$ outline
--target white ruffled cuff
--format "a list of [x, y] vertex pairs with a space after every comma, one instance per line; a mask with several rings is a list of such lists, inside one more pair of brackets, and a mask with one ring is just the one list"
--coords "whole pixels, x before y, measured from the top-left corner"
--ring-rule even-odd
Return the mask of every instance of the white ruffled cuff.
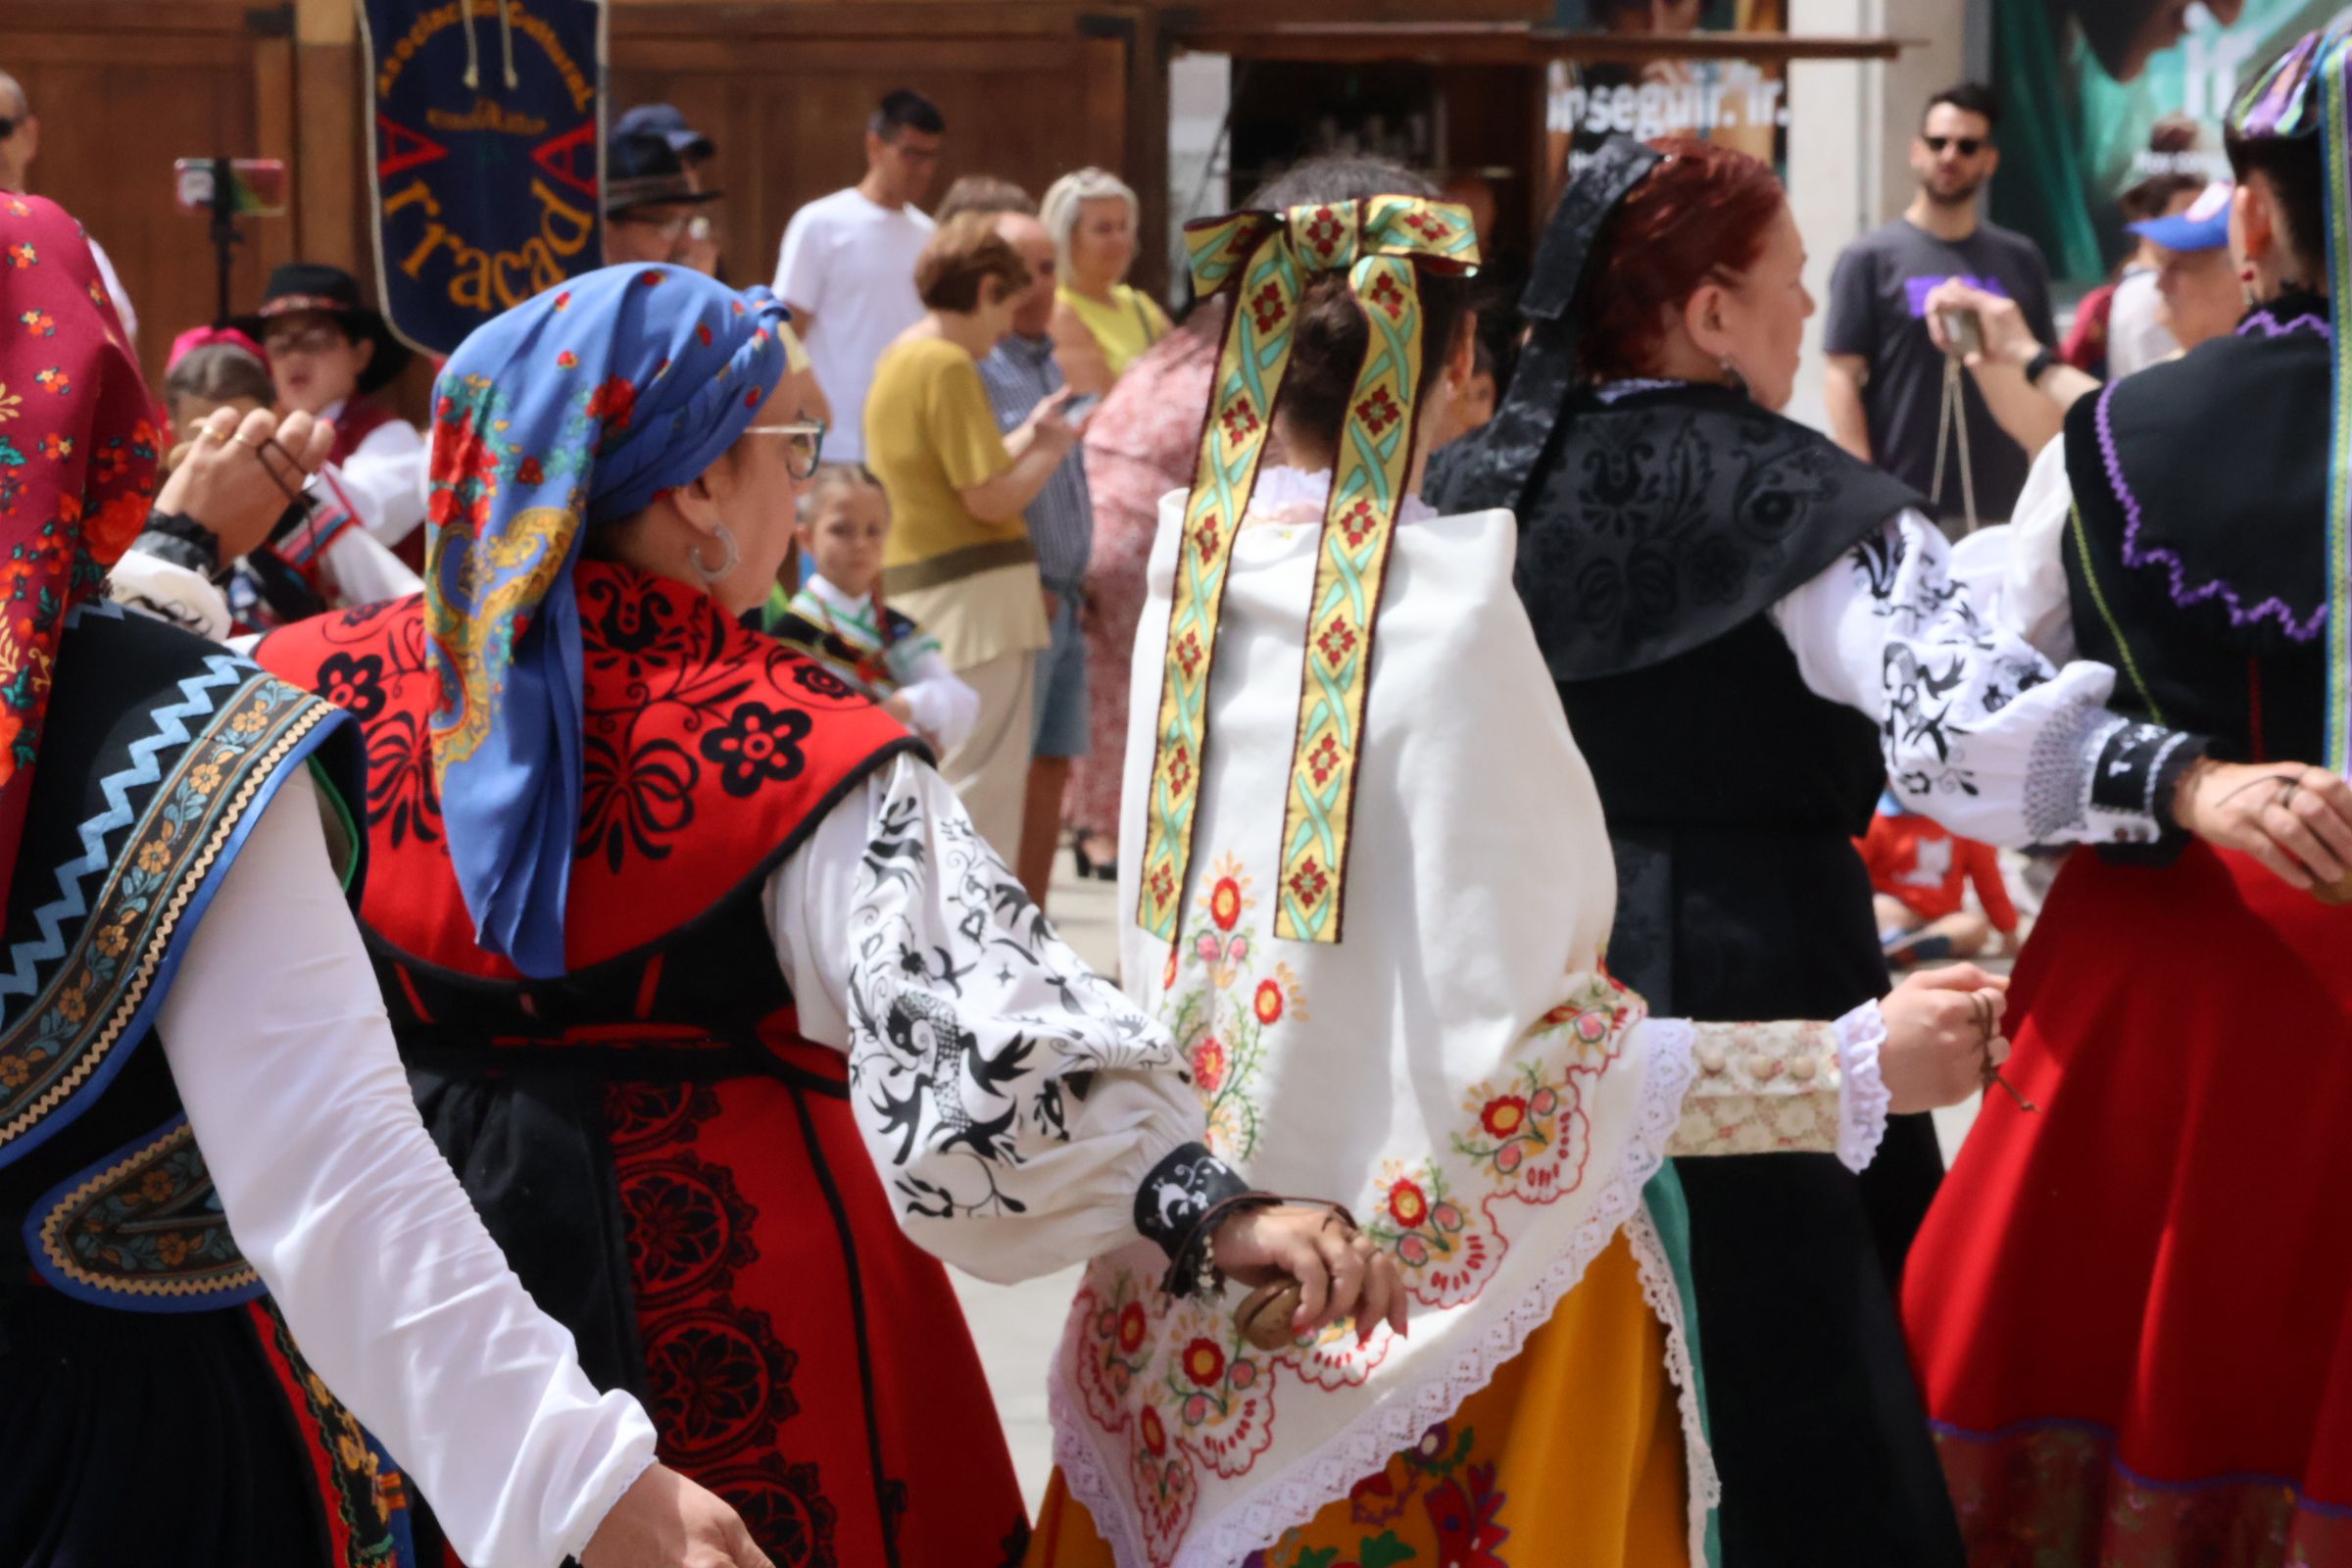
[[1840, 1080], [1840, 1126], [1837, 1157], [1849, 1169], [1859, 1174], [1872, 1162], [1883, 1141], [1892, 1099], [1881, 1075], [1880, 1053], [1886, 1039], [1886, 1026], [1877, 1001], [1859, 1005], [1837, 1020], [1835, 1026]]

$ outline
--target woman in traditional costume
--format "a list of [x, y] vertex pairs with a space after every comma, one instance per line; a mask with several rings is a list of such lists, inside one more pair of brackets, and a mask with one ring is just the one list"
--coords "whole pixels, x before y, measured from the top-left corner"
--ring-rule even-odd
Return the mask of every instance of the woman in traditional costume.
[[[361, 1436], [360, 1419], [394, 1451], [472, 1561], [501, 1564], [763, 1564], [719, 1501], [654, 1463], [654, 1425], [633, 1398], [592, 1388], [564, 1330], [535, 1307], [487, 1237], [415, 1112], [343, 888], [357, 873], [358, 732], [343, 713], [194, 636], [105, 603], [105, 571], [148, 519], [162, 425], [75, 223], [40, 198], [0, 197], [0, 270], [15, 329], [0, 338], [0, 579], [6, 598], [0, 710], [0, 875], [9, 954], [0, 998], [0, 1561], [25, 1565], [172, 1562], [327, 1568], [391, 1562], [406, 1536], [402, 1476]], [[322, 460], [328, 431], [261, 445], [273, 420], [262, 414], [194, 464], [184, 491], [221, 459], [299, 469]]]
[[[2268, 842], [2222, 776], [2179, 792], [2194, 739], [2106, 707], [2116, 676], [2105, 662], [2054, 663], [1977, 607], [1918, 496], [1778, 413], [1791, 391], [1807, 315], [1803, 243], [1770, 167], [1738, 152], [1681, 138], [1647, 146], [1614, 137], [1562, 195], [1521, 308], [1532, 331], [1509, 396], [1494, 423], [1440, 455], [1430, 488], [1445, 507], [1502, 506], [1517, 510], [1516, 580], [1544, 659], [1606, 808], [1618, 877], [1610, 971], [1660, 1009], [1711, 1019], [1839, 1014], [1887, 987], [1867, 870], [1852, 849], [1884, 788], [1958, 835], [1998, 844], [2159, 840], [2184, 820], [2230, 842]], [[1881, 1157], [1859, 1178], [1829, 1158], [1698, 1161], [1683, 1171], [1731, 1565], [1956, 1564], [1961, 1544], [1910, 1373], [1894, 1299], [1905, 1251], [1941, 1177], [1934, 1127], [1925, 1116], [1895, 1118]]]
[[[1032, 1568], [1221, 1568], [1326, 1561], [1617, 1567], [1706, 1562], [1714, 1491], [1680, 1270], [1680, 1200], [1661, 1164], [1668, 1152], [1832, 1151], [1858, 1169], [1878, 1147], [1890, 1098], [1906, 1111], [1966, 1095], [1995, 1043], [1996, 990], [1961, 969], [1829, 1021], [1704, 1025], [1655, 1018], [1601, 968], [1615, 889], [1598, 802], [1508, 581], [1516, 525], [1505, 510], [1441, 516], [1417, 498], [1422, 442], [1474, 369], [1465, 277], [1478, 257], [1467, 214], [1403, 169], [1347, 161], [1305, 166], [1259, 196], [1266, 208], [1189, 228], [1195, 282], [1234, 303], [1192, 490], [1164, 502], [1132, 700], [1153, 718], [1130, 751], [1122, 884], [1140, 901], [1121, 956], [1140, 998], [1186, 1051], [1217, 1153], [1271, 1190], [1340, 1191], [1402, 1278], [1412, 1336], [1248, 1335], [1209, 1298], [1163, 1298], [1151, 1251], [1130, 1246], [1088, 1268], [1052, 1375], [1058, 1479], [1040, 1517]], [[1290, 466], [1259, 468], [1270, 422]]]
[[[2341, 839], [2298, 852], [2284, 879], [2250, 856], [2195, 844], [2162, 857], [2076, 853], [2064, 865], [2016, 972], [2017, 1084], [2039, 1112], [1989, 1102], [1915, 1245], [1903, 1300], [1917, 1368], [1973, 1563], [2339, 1568], [2352, 1563], [2352, 1166], [2341, 1133], [2352, 1103], [2352, 914], [2343, 903]], [[2254, 302], [2237, 331], [2083, 398], [2036, 463], [2016, 514], [2003, 607], [2052, 660], [2082, 655], [2121, 667], [2116, 706], [2209, 738], [2209, 756], [2253, 760], [2319, 756], [2340, 772], [2347, 757], [2346, 350], [2331, 305], [2352, 284], [2346, 166], [2352, 29], [2306, 35], [2257, 76], [2232, 110], [2225, 138], [2238, 180], [2230, 242]], [[2240, 788], [2282, 836], [2299, 817], [2326, 830], [2342, 782], [2322, 768], [2261, 760]]]
[[425, 596], [279, 630], [259, 645], [263, 663], [351, 710], [368, 741], [370, 878], [360, 913], [427, 1122], [533, 1295], [573, 1331], [599, 1386], [637, 1392], [658, 1417], [663, 1458], [737, 1504], [762, 1546], [783, 1562], [955, 1568], [1018, 1560], [1027, 1518], [980, 1369], [944, 1270], [907, 1238], [988, 1279], [1015, 1280], [1150, 1236], [1186, 1291], [1207, 1266], [1298, 1277], [1301, 1325], [1390, 1311], [1393, 1266], [1324, 1208], [1259, 1202], [1200, 1143], [1204, 1119], [1172, 1043], [1055, 938], [906, 730], [829, 669], [738, 623], [765, 598], [793, 539], [795, 486], [816, 466], [820, 428], [774, 412], [782, 305], [676, 266], [606, 268], [515, 308], [470, 335], [441, 375], [434, 423], [434, 549]]

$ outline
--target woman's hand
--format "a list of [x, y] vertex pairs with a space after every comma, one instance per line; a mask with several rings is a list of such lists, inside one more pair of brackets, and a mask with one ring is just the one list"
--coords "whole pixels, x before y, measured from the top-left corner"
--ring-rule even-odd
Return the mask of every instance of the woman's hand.
[[1990, 363], [2005, 363], [2024, 368], [2041, 349], [2016, 301], [1951, 277], [1929, 292], [1923, 307], [1931, 335], [1938, 349], [1948, 354], [1956, 352], [1956, 346], [1946, 333], [1944, 318], [1946, 312], [1971, 312], [1980, 319], [1983, 336], [1983, 352], [1967, 354], [1964, 363], [1973, 369]]
[[[256, 410], [238, 420], [231, 410], [220, 410], [205, 420], [186, 457], [168, 479], [155, 504], [158, 511], [184, 514], [216, 536], [223, 565], [261, 545], [308, 478], [323, 464], [335, 438], [332, 425], [299, 410], [280, 421], [270, 411]], [[264, 445], [274, 437], [277, 451]]]
[[1961, 1102], [1984, 1084], [1988, 1067], [1996, 1068], [2006, 1061], [2010, 1046], [1997, 1027], [2006, 1003], [2007, 980], [1967, 963], [1917, 972], [1905, 978], [1880, 1004], [1887, 1035], [1880, 1055], [1880, 1072], [1895, 1113], [1910, 1113]]
[[1360, 1345], [1383, 1319], [1399, 1335], [1406, 1334], [1406, 1298], [1393, 1259], [1334, 1211], [1320, 1207], [1287, 1204], [1242, 1210], [1223, 1220], [1213, 1235], [1210, 1253], [1221, 1272], [1247, 1285], [1261, 1285], [1289, 1277], [1301, 1286], [1301, 1302], [1291, 1323], [1296, 1335], [1309, 1335], [1345, 1317], [1354, 1317]]
[[2176, 788], [2172, 816], [2180, 827], [2210, 845], [2248, 854], [2290, 887], [2308, 891], [2345, 882], [2352, 863], [2352, 785], [2325, 768], [2303, 763], [2227, 763], [2203, 758], [2186, 769]]
[[1036, 406], [1020, 428], [1028, 432], [1028, 439], [1035, 447], [1050, 454], [1057, 464], [1075, 448], [1083, 433], [1084, 421], [1073, 421], [1064, 416], [1063, 411], [1078, 394], [1074, 388], [1065, 386]]
[[609, 1511], [580, 1554], [581, 1568], [775, 1568], [771, 1560], [759, 1547], [734, 1510], [718, 1497], [665, 1466], [656, 1463], [640, 1475]]

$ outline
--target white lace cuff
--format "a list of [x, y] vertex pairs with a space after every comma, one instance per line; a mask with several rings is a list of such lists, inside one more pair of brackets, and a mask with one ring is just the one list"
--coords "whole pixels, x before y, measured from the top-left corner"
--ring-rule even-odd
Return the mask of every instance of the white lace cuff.
[[1863, 1004], [1838, 1019], [1835, 1026], [1841, 1086], [1839, 1129], [1837, 1154], [1841, 1163], [1858, 1174], [1872, 1162], [1884, 1138], [1892, 1099], [1881, 1076], [1880, 1052], [1886, 1039], [1886, 1027], [1877, 1001]]

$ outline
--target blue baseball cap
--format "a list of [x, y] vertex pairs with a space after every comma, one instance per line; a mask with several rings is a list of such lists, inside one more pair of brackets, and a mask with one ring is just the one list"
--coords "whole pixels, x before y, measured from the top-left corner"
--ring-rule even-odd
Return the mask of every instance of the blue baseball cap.
[[672, 151], [685, 159], [700, 160], [714, 156], [714, 145], [708, 136], [690, 128], [681, 111], [672, 105], [663, 103], [635, 106], [625, 112], [612, 126], [611, 134], [616, 140], [635, 135], [658, 135], [667, 142]]
[[2189, 207], [2180, 213], [2127, 224], [2128, 230], [2171, 251], [2198, 253], [2227, 245], [2230, 212], [2233, 186], [2230, 180], [2216, 180], [2208, 184]]

